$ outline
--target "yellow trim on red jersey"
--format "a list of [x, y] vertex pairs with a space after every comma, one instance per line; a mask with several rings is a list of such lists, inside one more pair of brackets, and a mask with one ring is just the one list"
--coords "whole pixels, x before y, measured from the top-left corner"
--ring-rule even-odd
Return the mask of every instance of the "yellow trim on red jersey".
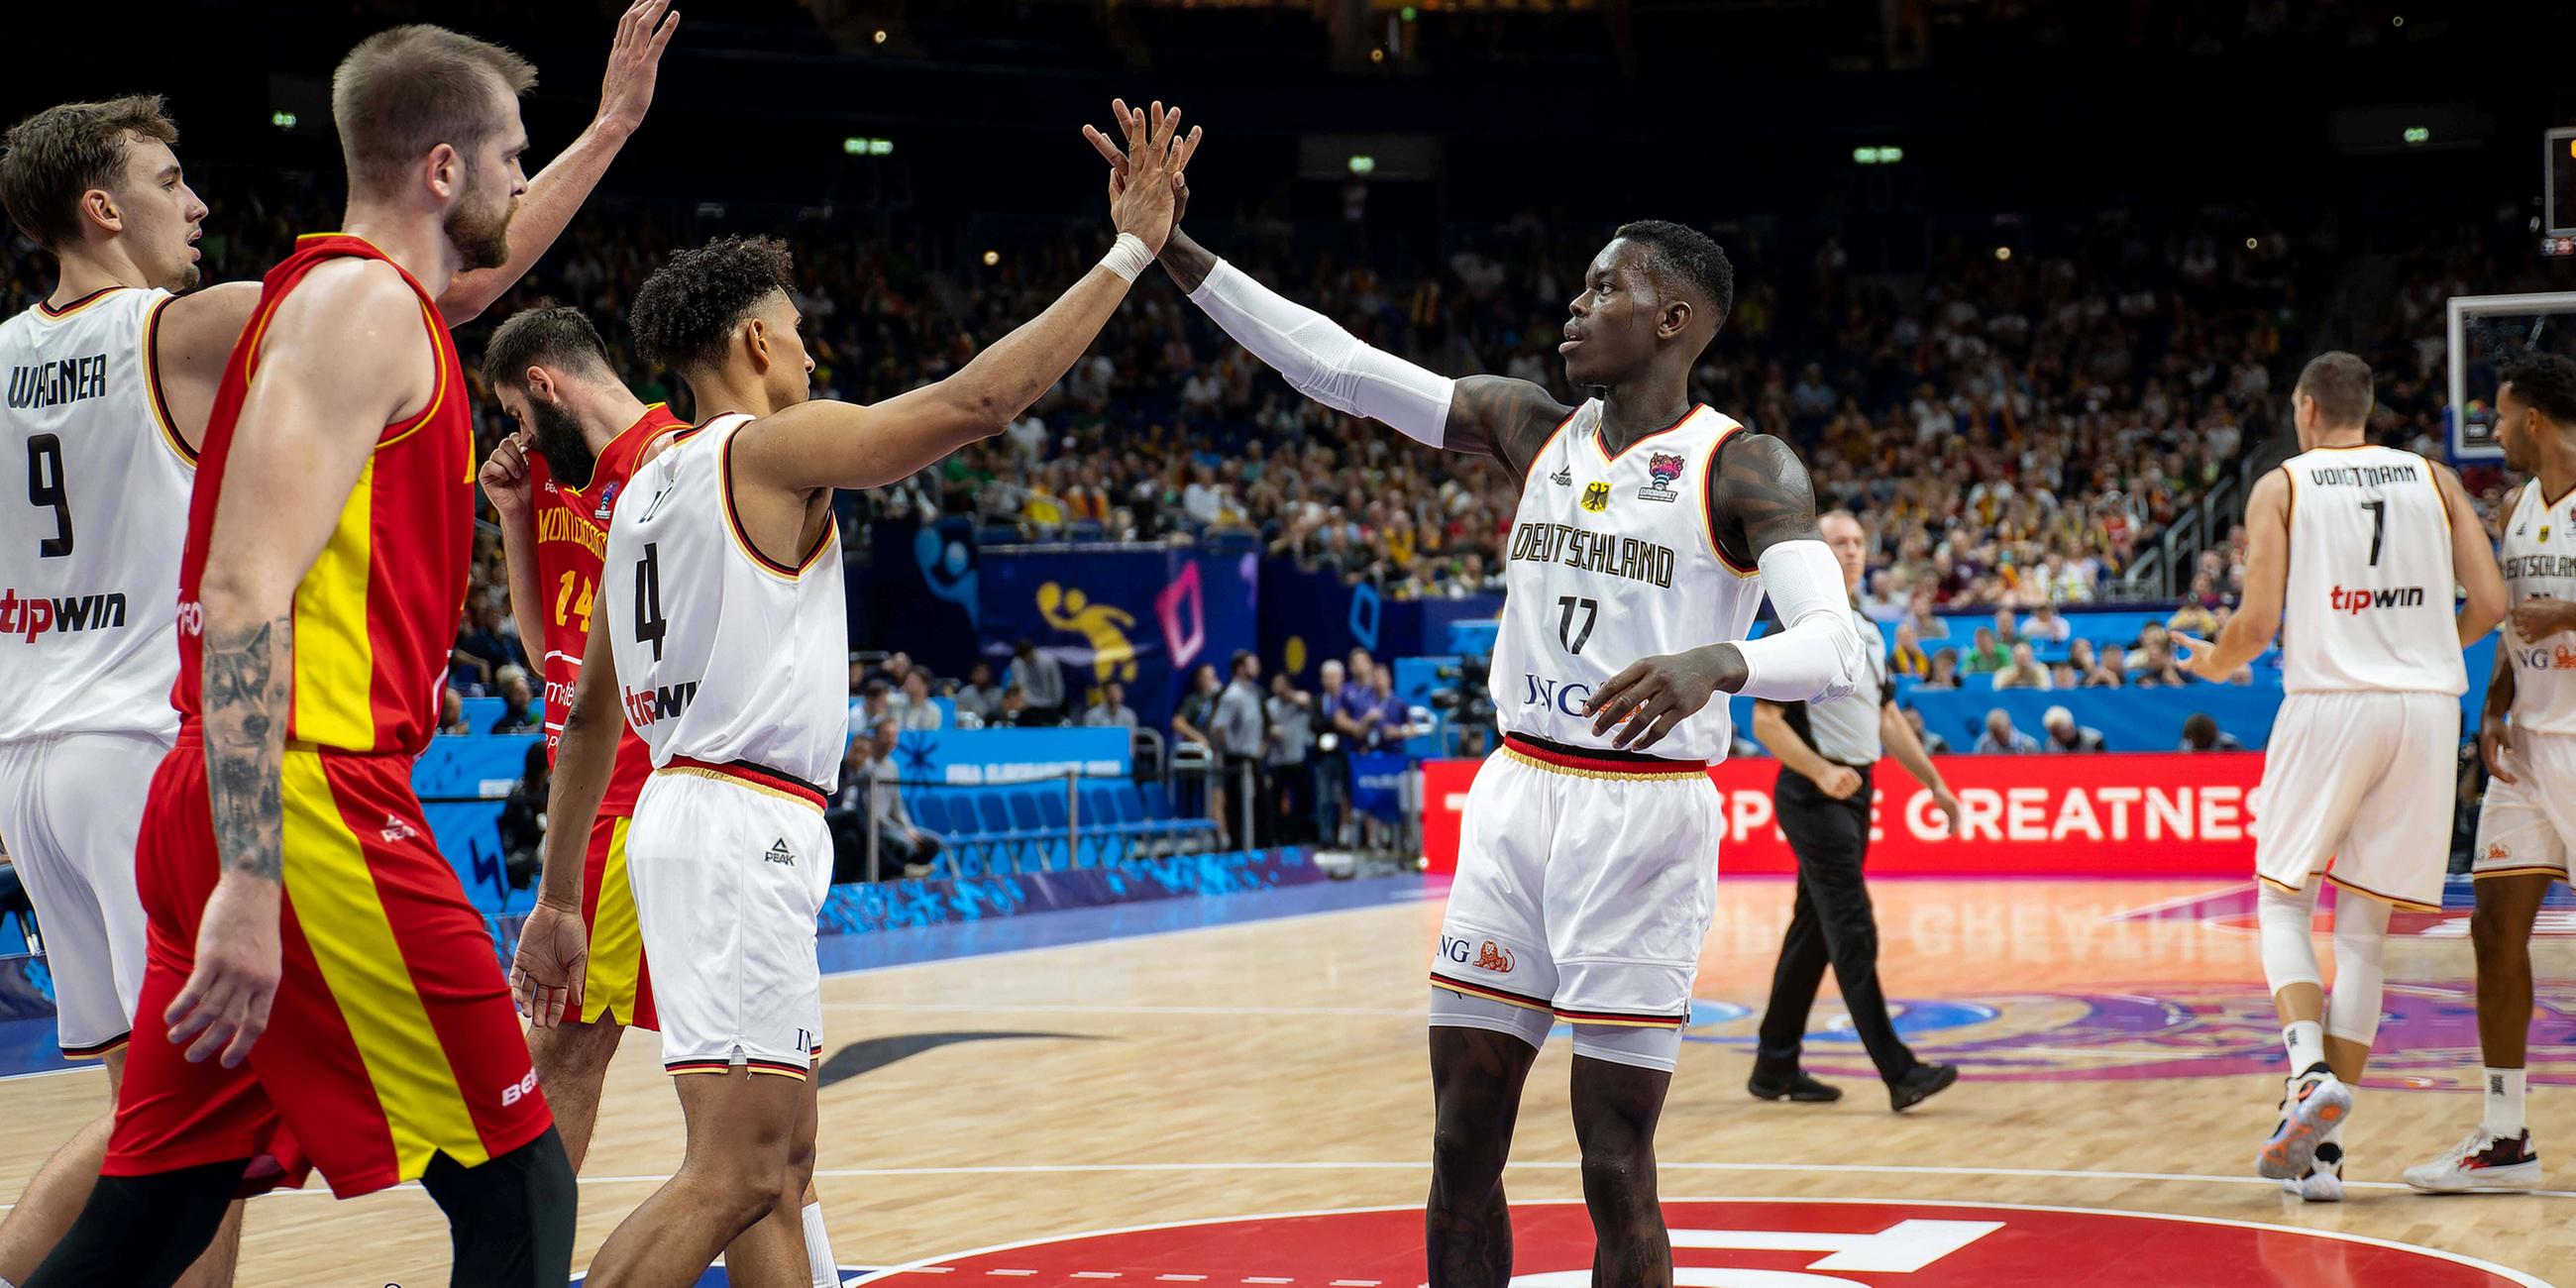
[[590, 944], [582, 1019], [589, 1023], [610, 1015], [630, 1026], [635, 1020], [644, 945], [628, 872], [627, 841], [631, 817], [614, 818], [595, 898], [596, 904], [590, 927]]
[[290, 735], [304, 742], [362, 752], [376, 750], [377, 729], [372, 694], [374, 663], [369, 617], [371, 584], [375, 458], [370, 455], [344, 504], [328, 541], [299, 584], [294, 598], [292, 654]]

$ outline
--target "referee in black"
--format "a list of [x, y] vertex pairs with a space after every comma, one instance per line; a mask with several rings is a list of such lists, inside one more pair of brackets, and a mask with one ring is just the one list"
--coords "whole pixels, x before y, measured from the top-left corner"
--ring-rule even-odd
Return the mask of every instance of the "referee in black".
[[[1862, 871], [1872, 828], [1872, 769], [1885, 747], [1930, 793], [1955, 834], [1959, 804], [1893, 700], [1888, 660], [1882, 650], [1860, 684], [1845, 698], [1825, 704], [1755, 702], [1754, 736], [1783, 764], [1775, 788], [1778, 822], [1798, 859], [1798, 890], [1763, 1021], [1748, 1090], [1760, 1099], [1826, 1103], [1840, 1098], [1840, 1090], [1808, 1076], [1800, 1068], [1801, 1043], [1824, 971], [1830, 963], [1855, 1029], [1888, 1087], [1893, 1110], [1903, 1111], [1954, 1083], [1955, 1066], [1918, 1061], [1892, 1025], [1877, 973], [1878, 931]], [[1848, 592], [1857, 595], [1866, 566], [1867, 536], [1854, 514], [1838, 510], [1820, 517], [1819, 529], [1841, 564]], [[1856, 627], [1873, 637], [1878, 626], [1854, 610]]]

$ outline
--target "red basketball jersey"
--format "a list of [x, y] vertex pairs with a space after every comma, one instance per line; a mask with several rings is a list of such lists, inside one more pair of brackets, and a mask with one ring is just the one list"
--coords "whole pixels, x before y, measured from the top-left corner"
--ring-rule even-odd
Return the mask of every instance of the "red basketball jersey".
[[[583, 660], [601, 575], [609, 519], [644, 447], [664, 430], [686, 424], [658, 402], [600, 451], [588, 484], [578, 490], [554, 479], [543, 456], [532, 455], [530, 464], [544, 648], [545, 730], [550, 762], [556, 750]], [[620, 740], [608, 789], [599, 809], [602, 816], [629, 814], [652, 767], [649, 749], [621, 719]]]
[[[473, 546], [475, 464], [469, 402], [453, 339], [432, 298], [396, 264], [416, 295], [437, 368], [436, 388], [422, 411], [383, 427], [322, 551], [298, 584], [293, 599], [287, 742], [329, 750], [418, 755], [438, 727], [441, 690], [462, 612]], [[180, 579], [180, 670], [172, 700], [188, 725], [201, 720], [201, 591], [209, 537], [247, 387], [260, 362], [262, 337], [280, 305], [313, 268], [343, 256], [393, 261], [361, 237], [327, 232], [300, 237], [293, 253], [264, 277], [260, 303], [230, 356], [209, 422], [190, 508]]]

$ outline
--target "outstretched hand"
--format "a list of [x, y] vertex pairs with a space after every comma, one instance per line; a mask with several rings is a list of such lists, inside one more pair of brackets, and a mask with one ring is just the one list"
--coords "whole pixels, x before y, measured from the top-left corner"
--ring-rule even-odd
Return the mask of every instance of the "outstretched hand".
[[679, 15], [670, 11], [671, 0], [633, 0], [620, 20], [605, 73], [597, 117], [602, 124], [629, 134], [639, 127], [651, 103], [657, 81], [659, 60], [679, 24]]
[[[1128, 138], [1124, 148], [1091, 124], [1083, 127], [1084, 136], [1111, 166], [1108, 188], [1113, 218], [1121, 232], [1134, 233], [1158, 253], [1184, 213], [1189, 195], [1184, 171], [1202, 138], [1202, 130], [1195, 126], [1184, 136], [1178, 134], [1179, 111], [1154, 102], [1150, 110], [1130, 109], [1121, 98], [1112, 103], [1113, 113]], [[1170, 211], [1159, 229], [1151, 234], [1129, 225], [1126, 212], [1132, 199], [1151, 211], [1166, 192]], [[1139, 182], [1149, 166], [1157, 177]]]

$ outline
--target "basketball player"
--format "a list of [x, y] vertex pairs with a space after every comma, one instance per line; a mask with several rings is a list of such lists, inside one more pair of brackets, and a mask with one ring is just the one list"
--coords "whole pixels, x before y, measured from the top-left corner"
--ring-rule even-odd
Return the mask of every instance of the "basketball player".
[[179, 741], [154, 775], [135, 863], [151, 944], [137, 1009], [170, 1035], [135, 1047], [99, 1184], [32, 1284], [167, 1283], [205, 1244], [234, 1192], [296, 1182], [317, 1165], [342, 1197], [418, 1178], [451, 1217], [459, 1284], [553, 1284], [568, 1275], [573, 1183], [498, 975], [478, 961], [489, 936], [433, 843], [410, 784], [412, 762], [436, 724], [435, 701], [471, 556], [471, 425], [460, 368], [437, 299], [459, 272], [507, 267], [524, 140], [516, 105], [534, 70], [508, 51], [434, 27], [411, 25], [363, 41], [335, 71], [332, 100], [351, 183], [345, 233], [308, 236], [270, 275], [217, 390], [179, 571]]
[[[641, 357], [671, 369], [690, 386], [702, 427], [648, 445], [613, 513], [597, 619], [563, 735], [549, 809], [551, 826], [584, 836], [610, 776], [616, 714], [650, 746], [653, 764], [628, 833], [628, 874], [654, 980], [665, 1067], [676, 1076], [688, 1132], [680, 1170], [616, 1229], [590, 1266], [599, 1283], [691, 1285], [722, 1249], [731, 1282], [767, 1286], [805, 1283], [796, 1201], [810, 1179], [816, 1116], [811, 1064], [820, 1051], [821, 999], [814, 933], [833, 858], [823, 814], [847, 741], [847, 624], [833, 490], [885, 486], [1007, 426], [1085, 352], [1172, 227], [1174, 181], [1193, 141], [1176, 140], [1179, 114], [1157, 108], [1127, 123], [1142, 182], [1113, 196], [1117, 246], [1057, 302], [945, 379], [873, 406], [813, 399], [787, 252], [776, 240], [731, 238], [673, 257], [641, 287], [630, 320]], [[515, 992], [537, 1025], [552, 1026], [583, 1000], [582, 869], [552, 850], [512, 968]]]
[[2526, 1049], [2533, 1008], [2529, 937], [2552, 881], [2567, 881], [2569, 847], [2576, 844], [2576, 636], [2576, 459], [2576, 360], [2541, 354], [2506, 366], [2496, 398], [2498, 437], [2511, 468], [2533, 476], [2505, 510], [2500, 561], [2513, 609], [2486, 696], [2479, 747], [2492, 777], [2482, 808], [2474, 849], [2476, 904], [2470, 930], [2476, 956], [2485, 1099], [2479, 1127], [2445, 1154], [2403, 1173], [2410, 1187], [2436, 1193], [2523, 1191], [2539, 1188], [2542, 1170], [2525, 1118]]
[[[0, 412], [1, 431], [32, 465], [29, 496], [48, 495], [44, 508], [17, 512], [41, 550], [8, 591], [31, 611], [43, 600], [49, 625], [10, 657], [5, 679], [14, 692], [50, 700], [15, 705], [0, 721], [0, 825], [22, 839], [16, 858], [40, 913], [67, 1054], [100, 1054], [109, 1071], [112, 1101], [123, 1076], [125, 1034], [143, 974], [144, 916], [134, 890], [133, 857], [147, 783], [179, 727], [166, 698], [178, 672], [176, 652], [159, 644], [175, 624], [179, 559], [195, 462], [230, 351], [261, 297], [257, 282], [197, 287], [196, 239], [208, 210], [186, 182], [174, 151], [178, 132], [155, 95], [49, 107], [12, 128], [0, 160], [0, 191], [21, 231], [57, 257], [62, 273], [52, 297], [0, 331], [1, 364], [32, 381], [53, 363], [88, 363], [90, 393]], [[650, 24], [659, 6], [638, 3], [620, 28], [594, 123], [531, 184], [513, 223], [507, 263], [454, 276], [437, 302], [451, 323], [472, 319], [524, 273], [580, 205], [647, 108], [664, 31]], [[70, 1225], [97, 1177], [113, 1118], [104, 1114], [49, 1160], [0, 1229], [0, 1283], [25, 1275]], [[221, 1282], [239, 1226], [236, 1206], [192, 1283]]]
[[[554, 755], [594, 618], [609, 514], [632, 473], [638, 451], [663, 431], [685, 425], [662, 404], [644, 405], [616, 376], [606, 344], [579, 309], [544, 306], [513, 315], [488, 340], [483, 360], [487, 384], [521, 431], [498, 444], [479, 475], [501, 531], [522, 639], [543, 640], [548, 753]], [[614, 750], [611, 780], [584, 845], [583, 914], [589, 948], [581, 1009], [567, 1010], [557, 1025], [529, 1029], [530, 1050], [576, 1174], [586, 1154], [606, 1069], [627, 1026], [655, 1029], [651, 987], [626, 868], [627, 834], [636, 796], [651, 769], [650, 750], [628, 729]], [[838, 1272], [809, 1181], [802, 1212], [805, 1246], [817, 1286], [837, 1288]]]
[[[1430, 1048], [1437, 1117], [1426, 1233], [1430, 1283], [1500, 1287], [1511, 1279], [1511, 1231], [1501, 1180], [1524, 1079], [1553, 1024], [1574, 1025], [1573, 1111], [1596, 1240], [1596, 1284], [1669, 1284], [1671, 1251], [1657, 1204], [1653, 1144], [1714, 902], [1721, 805], [1705, 768], [1728, 752], [1733, 729], [1720, 693], [1820, 702], [1848, 693], [1865, 665], [1833, 554], [1821, 540], [1807, 472], [1787, 446], [1688, 399], [1688, 374], [1732, 302], [1732, 266], [1707, 236], [1673, 223], [1623, 225], [1584, 271], [1560, 348], [1569, 382], [1594, 394], [1570, 408], [1535, 383], [1482, 375], [1452, 380], [1363, 344], [1324, 317], [1276, 294], [1175, 230], [1163, 263], [1175, 281], [1223, 329], [1307, 396], [1346, 414], [1373, 418], [1424, 444], [1496, 459], [1524, 484], [1506, 562], [1507, 596], [1489, 684], [1505, 737], [1470, 789], [1458, 872], [1432, 968]], [[1787, 626], [1749, 643], [1744, 636], [1766, 591]], [[1124, 159], [1098, 131], [1086, 131], [1117, 173]]]
[[[2242, 603], [2214, 644], [2179, 635], [2188, 671], [2220, 683], [2283, 635], [2285, 699], [2274, 725], [2259, 794], [2256, 869], [2262, 885], [2258, 913], [2265, 976], [2282, 1020], [2289, 1067], [2280, 1123], [2259, 1152], [2257, 1170], [2308, 1201], [2340, 1201], [2343, 1151], [2340, 1141], [2380, 1018], [2386, 929], [2391, 908], [2438, 909], [2451, 833], [2451, 793], [2427, 787], [2451, 782], [2459, 739], [2458, 697], [2467, 685], [2460, 650], [2493, 628], [2504, 612], [2504, 591], [2482, 529], [2455, 471], [2414, 453], [2366, 443], [2363, 430], [2373, 404], [2371, 371], [2351, 353], [2327, 352], [2308, 363], [2293, 391], [2294, 422], [2303, 452], [2259, 480], [2246, 505], [2249, 551]], [[2333, 918], [2337, 982], [2328, 1003], [2310, 931], [2321, 878], [2340, 889]], [[2454, 612], [2454, 580], [2467, 600]]]

